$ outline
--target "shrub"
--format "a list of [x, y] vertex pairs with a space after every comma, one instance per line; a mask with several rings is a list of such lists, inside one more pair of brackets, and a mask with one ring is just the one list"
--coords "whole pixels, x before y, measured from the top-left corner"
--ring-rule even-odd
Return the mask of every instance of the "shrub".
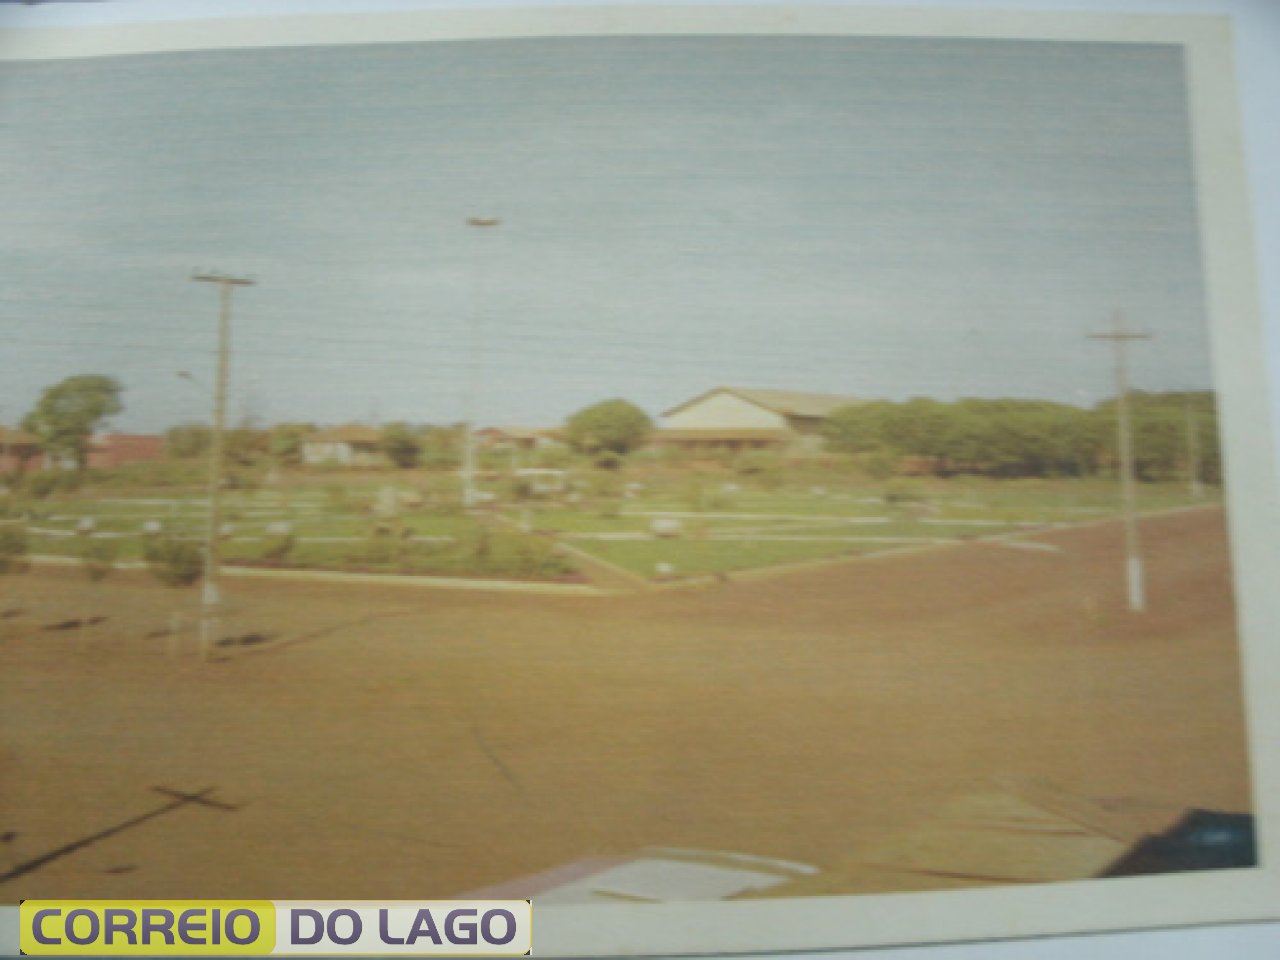
[[255, 493], [262, 485], [262, 472], [249, 469], [239, 469], [237, 470], [229, 470], [224, 474], [223, 483], [225, 489], [239, 491], [247, 493]]
[[592, 461], [595, 467], [602, 470], [617, 470], [623, 465], [623, 457], [615, 451], [606, 449], [600, 451], [593, 456]]
[[86, 538], [81, 548], [80, 556], [84, 573], [92, 581], [100, 581], [106, 578], [114, 568], [114, 564], [119, 555], [119, 540], [104, 538]]
[[471, 540], [470, 554], [480, 566], [482, 570], [486, 565], [493, 551], [493, 543], [491, 531], [485, 526], [480, 526], [475, 532]]
[[31, 476], [26, 485], [28, 494], [34, 498], [42, 499], [47, 497], [58, 489], [60, 484], [58, 473], [54, 471], [43, 471]]
[[757, 476], [771, 470], [775, 470], [781, 468], [781, 459], [775, 454], [765, 451], [746, 451], [738, 455], [734, 463], [734, 470], [738, 475], [746, 477]]
[[21, 565], [22, 558], [26, 555], [28, 548], [28, 542], [25, 529], [15, 525], [0, 526], [0, 573], [7, 573], [18, 569]]
[[395, 563], [400, 558], [402, 543], [396, 538], [375, 532], [349, 555], [350, 562], [378, 567]]
[[567, 446], [559, 445], [553, 445], [533, 450], [531, 457], [531, 465], [536, 467], [551, 468], [565, 468], [572, 462], [572, 452]]
[[898, 469], [900, 458], [891, 451], [882, 448], [870, 451], [860, 456], [859, 463], [862, 470], [868, 477], [878, 480], [886, 480], [895, 475]]
[[758, 450], [741, 453], [734, 462], [734, 470], [739, 476], [752, 479], [764, 490], [774, 491], [782, 487], [785, 478], [784, 463], [779, 455], [771, 451]]
[[203, 571], [204, 559], [201, 550], [192, 543], [168, 538], [160, 538], [147, 543], [144, 552], [144, 557], [152, 574], [163, 583], [170, 586], [187, 586], [199, 579]]
[[885, 502], [889, 504], [898, 504], [921, 503], [928, 499], [918, 486], [902, 481], [893, 481], [886, 485], [884, 495]]
[[292, 552], [296, 544], [296, 539], [291, 533], [269, 535], [265, 540], [259, 552], [259, 559], [278, 562], [286, 560]]
[[522, 477], [514, 477], [509, 482], [507, 496], [510, 501], [516, 503], [527, 501], [534, 498], [533, 484], [529, 479]]
[[706, 492], [703, 482], [695, 476], [689, 479], [684, 492], [684, 500], [691, 511], [699, 512], [705, 509]]
[[207, 465], [197, 460], [165, 460], [132, 463], [106, 469], [90, 469], [85, 472], [85, 480], [95, 487], [122, 488], [132, 491], [150, 489], [168, 489], [198, 485], [203, 486], [207, 479]]
[[616, 474], [610, 471], [598, 471], [589, 475], [587, 479], [587, 492], [594, 499], [611, 499], [620, 497], [623, 491], [621, 482]]
[[512, 552], [512, 573], [517, 576], [538, 577], [558, 577], [573, 573], [574, 569], [567, 559], [557, 552], [551, 543], [533, 536], [522, 536], [514, 541]]
[[732, 509], [736, 502], [733, 496], [722, 491], [712, 491], [704, 495], [702, 500], [703, 504], [703, 509], [711, 511], [722, 511]]
[[325, 487], [325, 493], [328, 510], [332, 513], [339, 514], [350, 513], [356, 508], [346, 487], [338, 484], [330, 484]]

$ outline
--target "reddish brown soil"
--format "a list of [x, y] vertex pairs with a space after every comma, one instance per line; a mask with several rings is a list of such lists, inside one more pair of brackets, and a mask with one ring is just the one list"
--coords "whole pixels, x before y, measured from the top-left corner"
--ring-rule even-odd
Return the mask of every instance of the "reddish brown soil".
[[[830, 865], [995, 776], [1039, 776], [1080, 795], [1246, 810], [1250, 800], [1229, 567], [1221, 512], [1204, 510], [1144, 520], [1151, 612], [1137, 617], [1124, 611], [1120, 530], [1110, 523], [1040, 536], [1060, 554], [979, 543], [689, 591], [594, 599], [476, 594], [406, 587], [230, 582], [231, 632], [266, 634], [272, 642], [236, 648], [211, 664], [165, 654], [166, 639], [146, 636], [196, 599], [130, 576], [90, 585], [71, 570], [0, 579], [0, 593], [24, 606], [24, 615], [0, 622], [0, 833], [13, 831], [0, 872], [162, 804], [152, 785], [194, 790], [211, 785], [238, 813], [187, 806], [101, 840], [0, 886], [0, 897], [135, 897], [414, 898], [447, 895], [577, 858], [654, 844], [718, 848]], [[97, 613], [110, 619], [87, 631], [45, 631], [37, 625]]]

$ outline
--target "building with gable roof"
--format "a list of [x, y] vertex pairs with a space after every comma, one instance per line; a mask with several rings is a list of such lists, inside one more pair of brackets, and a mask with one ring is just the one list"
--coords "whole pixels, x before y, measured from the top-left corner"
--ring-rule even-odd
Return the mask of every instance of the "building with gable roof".
[[812, 452], [822, 448], [822, 426], [833, 411], [862, 402], [848, 395], [729, 387], [717, 387], [662, 413], [662, 426], [652, 437], [656, 445], [703, 452], [758, 450]]

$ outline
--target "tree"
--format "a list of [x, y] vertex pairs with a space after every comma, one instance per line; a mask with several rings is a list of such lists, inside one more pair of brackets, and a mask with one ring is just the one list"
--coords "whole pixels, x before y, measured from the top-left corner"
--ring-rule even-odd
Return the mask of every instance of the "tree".
[[421, 448], [418, 461], [425, 466], [438, 468], [456, 466], [461, 462], [462, 450], [466, 428], [461, 423], [447, 426], [424, 426], [420, 432]]
[[166, 449], [170, 456], [180, 459], [191, 459], [203, 456], [208, 452], [212, 430], [207, 425], [200, 423], [183, 423], [170, 428], [166, 432]]
[[122, 411], [123, 406], [119, 398], [123, 388], [115, 379], [100, 375], [78, 375], [66, 379], [46, 389], [34, 409], [23, 421], [23, 428], [38, 436], [46, 453], [56, 458], [73, 460], [77, 470], [83, 470], [86, 462], [88, 439], [105, 419]]
[[[1142, 481], [1172, 480], [1188, 476], [1193, 445], [1197, 478], [1209, 482], [1221, 482], [1221, 464], [1218, 440], [1215, 396], [1209, 391], [1151, 393], [1135, 390], [1130, 393], [1135, 475]], [[1115, 427], [1116, 405], [1114, 400], [1107, 400], [1098, 406], [1099, 415], [1108, 423], [1107, 440], [1111, 450], [1115, 450]], [[1188, 436], [1194, 432], [1194, 441]]]
[[269, 454], [279, 463], [295, 467], [302, 462], [303, 444], [307, 436], [315, 430], [314, 425], [307, 423], [280, 423], [271, 428], [269, 438]]
[[896, 405], [889, 401], [873, 401], [836, 409], [823, 424], [822, 430], [829, 446], [834, 451], [852, 454], [874, 452], [891, 445], [887, 425]]
[[1102, 434], [1101, 420], [1095, 412], [1051, 401], [1008, 399], [963, 399], [949, 403], [918, 397], [905, 402], [877, 401], [835, 410], [823, 427], [831, 450], [858, 455], [871, 475], [891, 473], [895, 463], [909, 462], [910, 469], [944, 475], [971, 473], [1008, 477], [1027, 476], [1083, 475], [1096, 471]]
[[624, 399], [613, 399], [589, 406], [571, 416], [566, 423], [566, 436], [569, 443], [579, 451], [589, 453], [611, 452], [620, 455], [624, 455], [642, 444], [652, 429], [652, 422], [644, 411]]
[[419, 435], [408, 424], [401, 422], [392, 422], [384, 426], [381, 435], [381, 444], [383, 451], [395, 466], [406, 469], [417, 466], [421, 457], [423, 447]]
[[253, 467], [269, 452], [270, 437], [268, 432], [255, 427], [247, 420], [237, 427], [223, 432], [223, 454], [228, 465], [242, 467]]

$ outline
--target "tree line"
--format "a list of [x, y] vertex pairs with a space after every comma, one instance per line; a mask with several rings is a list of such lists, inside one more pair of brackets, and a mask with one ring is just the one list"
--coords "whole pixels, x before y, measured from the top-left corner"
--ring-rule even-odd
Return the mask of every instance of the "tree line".
[[[653, 427], [649, 416], [626, 400], [614, 399], [590, 405], [566, 419], [562, 432], [564, 441], [571, 449], [591, 457], [599, 466], [617, 466], [622, 457], [643, 445]], [[461, 462], [466, 432], [465, 424], [433, 425], [394, 421], [379, 428], [378, 448], [391, 464], [400, 468], [453, 466]], [[302, 444], [320, 428], [314, 423], [284, 423], [263, 429], [243, 424], [224, 432], [224, 450], [228, 463], [246, 465], [265, 458], [290, 467], [302, 463]], [[166, 431], [166, 449], [176, 458], [202, 457], [208, 452], [211, 430], [206, 424], [185, 422]]]
[[[1088, 408], [1042, 400], [968, 398], [950, 402], [918, 397], [903, 402], [870, 400], [834, 412], [822, 426], [828, 451], [851, 456], [870, 474], [885, 477], [904, 472], [940, 475], [970, 474], [997, 477], [1086, 477], [1115, 472], [1117, 461], [1117, 410], [1114, 398]], [[1215, 397], [1212, 391], [1169, 392], [1132, 391], [1130, 398], [1136, 476], [1148, 482], [1188, 477], [1193, 463], [1198, 480], [1220, 483], [1222, 469]], [[79, 374], [47, 388], [21, 425], [38, 437], [45, 452], [83, 469], [90, 437], [105, 419], [122, 411], [120, 384], [108, 376]], [[569, 447], [603, 467], [616, 467], [626, 455], [643, 446], [654, 427], [648, 415], [629, 401], [614, 399], [590, 405], [567, 418], [561, 435]], [[448, 466], [459, 462], [465, 441], [465, 425], [414, 425], [395, 421], [381, 428], [379, 446], [390, 462], [399, 467]], [[263, 429], [246, 423], [225, 432], [227, 464], [247, 466], [265, 461], [288, 465], [302, 463], [302, 444], [318, 427], [309, 423], [282, 423]], [[211, 434], [207, 424], [190, 423], [173, 427], [165, 434], [169, 455], [182, 459], [206, 455]]]
[[[1087, 409], [1053, 401], [973, 398], [948, 402], [916, 397], [904, 402], [872, 401], [837, 410], [826, 422], [824, 432], [829, 450], [856, 456], [868, 471], [885, 476], [904, 471], [942, 476], [969, 474], [997, 477], [1084, 477], [1115, 472], [1117, 461], [1117, 412], [1114, 398]], [[1186, 477], [1193, 459], [1199, 479], [1216, 484], [1221, 476], [1215, 395], [1210, 391], [1150, 393], [1135, 390], [1129, 395], [1136, 476], [1148, 482]]]

